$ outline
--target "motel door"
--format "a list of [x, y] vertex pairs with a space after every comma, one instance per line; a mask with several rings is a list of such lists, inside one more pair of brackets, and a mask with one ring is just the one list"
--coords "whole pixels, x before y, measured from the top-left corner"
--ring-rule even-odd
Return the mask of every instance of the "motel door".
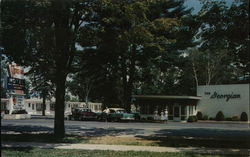
[[181, 121], [181, 115], [180, 117], [181, 110], [180, 112], [181, 108], [180, 105], [174, 105], [173, 110], [174, 115], [173, 116], [173, 120], [176, 121]]

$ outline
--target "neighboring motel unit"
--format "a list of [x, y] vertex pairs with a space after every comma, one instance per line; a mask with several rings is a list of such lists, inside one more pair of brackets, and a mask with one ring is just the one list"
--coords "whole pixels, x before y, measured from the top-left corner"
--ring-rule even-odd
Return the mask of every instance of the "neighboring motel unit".
[[[28, 114], [35, 115], [42, 115], [42, 99], [37, 98], [34, 98], [30, 99], [24, 99], [24, 105], [22, 109], [26, 110]], [[101, 112], [102, 108], [102, 103], [97, 103], [89, 102], [88, 105], [84, 102], [71, 102], [67, 101], [66, 103], [65, 101], [65, 114], [70, 114], [73, 107], [74, 108], [81, 107], [88, 108], [95, 112]], [[11, 98], [7, 99], [1, 99], [1, 112], [3, 112], [6, 114], [11, 114], [15, 109], [14, 110], [14, 105], [12, 102]], [[46, 101], [45, 110], [45, 114], [48, 115], [54, 115], [54, 110], [55, 100], [54, 99]]]

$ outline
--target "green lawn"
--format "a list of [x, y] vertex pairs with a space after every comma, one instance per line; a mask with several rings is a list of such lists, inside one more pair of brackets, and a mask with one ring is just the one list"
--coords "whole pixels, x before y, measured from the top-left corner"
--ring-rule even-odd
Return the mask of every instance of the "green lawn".
[[249, 142], [247, 138], [243, 140], [234, 139], [230, 138], [224, 139], [201, 139], [197, 138], [191, 139], [179, 136], [171, 136], [158, 138], [156, 137], [152, 138], [140, 137], [118, 137], [110, 136], [90, 137], [82, 136], [66, 135], [66, 137], [59, 139], [55, 138], [52, 134], [16, 134], [18, 135], [12, 134], [1, 134], [1, 140], [4, 141], [30, 142], [35, 142], [58, 143], [75, 143], [94, 144], [98, 144], [121, 145], [129, 145], [152, 146], [157, 146], [180, 147], [196, 147], [219, 148], [249, 148]]
[[204, 155], [189, 153], [168, 153], [148, 152], [123, 151], [97, 151], [77, 150], [72, 150], [56, 149], [52, 149], [24, 148], [20, 148], [16, 149], [12, 148], [13, 149], [2, 149], [1, 156], [4, 157], [223, 157], [225, 156], [217, 155]]

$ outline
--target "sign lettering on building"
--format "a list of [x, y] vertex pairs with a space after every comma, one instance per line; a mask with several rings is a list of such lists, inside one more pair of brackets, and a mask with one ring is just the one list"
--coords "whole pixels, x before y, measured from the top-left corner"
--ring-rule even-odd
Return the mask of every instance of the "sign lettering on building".
[[221, 99], [226, 99], [226, 101], [229, 101], [231, 99], [240, 98], [241, 97], [240, 94], [234, 94], [233, 92], [230, 94], [219, 94], [216, 92], [214, 92], [210, 97], [210, 99], [216, 99], [214, 98]]

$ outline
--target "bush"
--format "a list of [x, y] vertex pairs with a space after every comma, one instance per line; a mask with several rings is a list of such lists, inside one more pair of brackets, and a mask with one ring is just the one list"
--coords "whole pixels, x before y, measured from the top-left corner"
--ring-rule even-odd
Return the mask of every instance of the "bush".
[[196, 115], [198, 120], [202, 120], [202, 113], [200, 111], [196, 113], [198, 114]]
[[27, 111], [25, 110], [16, 110], [12, 111], [12, 114], [27, 114]]
[[209, 120], [216, 120], [216, 118], [212, 117], [210, 117]]
[[154, 120], [153, 117], [147, 117], [147, 120]]
[[248, 121], [248, 117], [246, 112], [242, 112], [241, 117], [240, 115], [240, 120], [243, 121]]
[[230, 117], [228, 117], [224, 120], [228, 121], [232, 121], [232, 118]]
[[213, 117], [209, 117], [209, 120], [215, 120], [217, 119]]
[[219, 111], [216, 116], [216, 120], [219, 121], [223, 121], [224, 119], [224, 115], [222, 111]]
[[187, 120], [187, 122], [197, 122], [197, 116], [189, 116]]
[[233, 116], [232, 119], [232, 121], [239, 121], [240, 120], [238, 116]]
[[208, 115], [204, 115], [203, 118], [203, 120], [208, 120], [208, 118], [209, 120]]

